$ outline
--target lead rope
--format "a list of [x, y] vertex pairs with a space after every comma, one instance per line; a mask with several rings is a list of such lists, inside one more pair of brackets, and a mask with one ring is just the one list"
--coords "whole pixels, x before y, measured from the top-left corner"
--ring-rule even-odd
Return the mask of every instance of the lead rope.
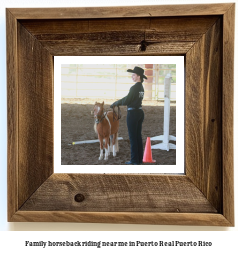
[[121, 117], [121, 111], [119, 105], [118, 108], [118, 115], [115, 110], [115, 106], [113, 106], [113, 123], [115, 119], [115, 121], [118, 121]]

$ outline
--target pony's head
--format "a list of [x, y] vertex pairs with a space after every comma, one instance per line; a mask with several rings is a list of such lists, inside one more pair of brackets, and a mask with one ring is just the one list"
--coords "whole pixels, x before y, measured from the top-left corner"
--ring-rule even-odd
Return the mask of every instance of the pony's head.
[[103, 115], [104, 111], [104, 101], [101, 103], [95, 102], [94, 109], [94, 116], [95, 120], [96, 120], [100, 119]]

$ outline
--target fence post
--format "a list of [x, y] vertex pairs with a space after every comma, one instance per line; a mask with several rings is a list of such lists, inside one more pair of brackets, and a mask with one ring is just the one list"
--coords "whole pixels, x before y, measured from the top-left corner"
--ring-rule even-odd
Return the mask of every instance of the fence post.
[[171, 75], [170, 73], [166, 75], [164, 82], [164, 126], [163, 135], [152, 137], [151, 140], [158, 141], [162, 140], [164, 142], [154, 145], [151, 146], [152, 149], [158, 149], [165, 150], [169, 151], [169, 149], [176, 149], [176, 145], [174, 144], [169, 143], [170, 140], [175, 140], [176, 142], [176, 137], [171, 135], [169, 135], [170, 114], [170, 99], [171, 81]]

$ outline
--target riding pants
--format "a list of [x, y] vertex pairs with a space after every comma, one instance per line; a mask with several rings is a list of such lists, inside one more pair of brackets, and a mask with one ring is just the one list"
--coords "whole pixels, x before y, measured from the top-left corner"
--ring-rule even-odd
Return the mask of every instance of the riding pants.
[[141, 109], [135, 109], [133, 110], [128, 110], [127, 113], [127, 124], [129, 137], [130, 141], [131, 159], [130, 161], [135, 164], [142, 164], [143, 156], [143, 148], [142, 133], [141, 135], [142, 129], [142, 125], [144, 118], [144, 111]]

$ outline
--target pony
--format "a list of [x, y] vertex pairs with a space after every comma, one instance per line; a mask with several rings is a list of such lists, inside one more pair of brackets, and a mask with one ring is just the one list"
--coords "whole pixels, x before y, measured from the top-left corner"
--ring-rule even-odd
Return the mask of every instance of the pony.
[[93, 114], [95, 119], [94, 129], [97, 135], [100, 142], [100, 153], [99, 160], [103, 160], [103, 140], [105, 140], [105, 155], [104, 160], [108, 160], [108, 156], [110, 155], [110, 151], [114, 152], [113, 153], [114, 158], [119, 150], [118, 140], [119, 120], [119, 113], [118, 111], [118, 116], [115, 112], [113, 107], [113, 111], [104, 112], [104, 101], [101, 103], [95, 102]]

